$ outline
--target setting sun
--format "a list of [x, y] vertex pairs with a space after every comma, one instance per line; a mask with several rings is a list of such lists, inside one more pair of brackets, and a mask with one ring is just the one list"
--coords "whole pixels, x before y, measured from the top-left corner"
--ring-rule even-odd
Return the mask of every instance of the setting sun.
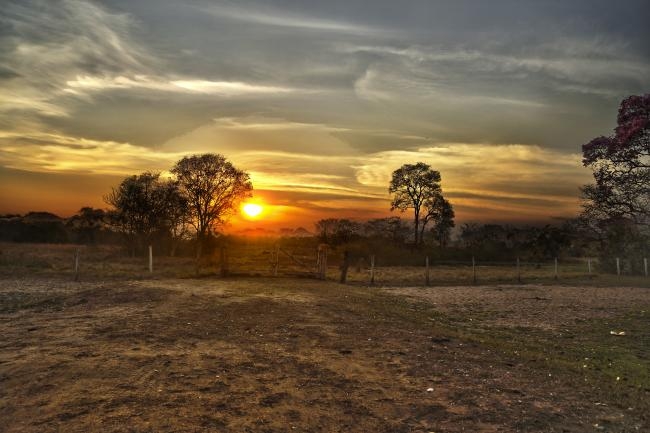
[[247, 217], [254, 218], [260, 215], [263, 209], [264, 208], [260, 205], [255, 203], [247, 203], [242, 206], [242, 210], [243, 212]]

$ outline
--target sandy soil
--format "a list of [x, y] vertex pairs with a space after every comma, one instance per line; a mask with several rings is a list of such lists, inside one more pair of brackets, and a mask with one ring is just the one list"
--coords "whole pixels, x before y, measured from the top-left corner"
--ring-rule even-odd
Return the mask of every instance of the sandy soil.
[[368, 288], [298, 279], [100, 281], [76, 283], [61, 280], [0, 278], [0, 431], [7, 432], [294, 432], [543, 432], [642, 431], [649, 428], [648, 417], [639, 407], [622, 405], [598, 392], [599, 386], [551, 369], [543, 361], [519, 358], [495, 345], [464, 337], [448, 327], [452, 320], [481, 322], [493, 327], [532, 327], [543, 330], [575, 325], [577, 321], [612, 317], [649, 307], [648, 289], [597, 289], [566, 287], [540, 287]]

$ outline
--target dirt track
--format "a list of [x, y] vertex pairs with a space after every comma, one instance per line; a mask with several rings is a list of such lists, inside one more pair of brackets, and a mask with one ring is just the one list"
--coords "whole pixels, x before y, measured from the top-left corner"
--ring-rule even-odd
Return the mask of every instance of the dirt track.
[[[650, 393], [622, 379], [620, 385], [630, 398], [620, 402], [599, 379], [610, 377], [599, 371], [577, 375], [574, 366], [537, 358], [532, 345], [525, 356], [508, 345], [511, 337], [557, 338], [557, 333], [578, 332], [586, 321], [609, 321], [606, 326], [618, 326], [617, 318], [630, 314], [641, 314], [639, 329], [646, 329], [650, 292], [646, 289], [511, 287], [408, 289], [359, 288], [306, 280], [272, 279], [228, 280], [168, 280], [76, 283], [42, 279], [0, 280], [0, 432], [164, 431], [311, 432], [345, 432], [642, 431], [650, 427], [644, 405], [629, 404]], [[643, 357], [648, 351], [646, 333], [641, 341]], [[603, 335], [604, 345], [610, 345], [610, 335]], [[648, 358], [640, 369], [648, 369]]]

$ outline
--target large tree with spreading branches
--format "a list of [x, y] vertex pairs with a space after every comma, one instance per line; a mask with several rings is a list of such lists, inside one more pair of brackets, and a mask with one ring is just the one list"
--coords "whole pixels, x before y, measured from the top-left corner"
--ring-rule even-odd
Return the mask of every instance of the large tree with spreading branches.
[[197, 256], [201, 256], [202, 246], [208, 234], [226, 221], [228, 217], [232, 215], [240, 201], [250, 196], [253, 188], [249, 175], [245, 172], [236, 168], [221, 154], [203, 154], [184, 157], [175, 164], [171, 171], [176, 177], [179, 186], [187, 201], [190, 223], [196, 228], [197, 244]]
[[441, 207], [446, 203], [451, 208], [448, 202], [443, 198], [440, 184], [441, 178], [440, 173], [424, 163], [419, 162], [415, 164], [405, 164], [393, 172], [389, 187], [389, 193], [393, 195], [391, 203], [391, 211], [396, 209], [404, 212], [409, 209], [413, 209], [414, 215], [414, 244], [419, 245], [422, 241], [424, 229], [429, 222], [436, 222], [436, 218], [443, 216], [448, 217], [450, 213], [441, 211]]
[[111, 192], [104, 197], [104, 201], [114, 208], [109, 213], [110, 223], [124, 236], [130, 252], [132, 255], [143, 249], [146, 244], [151, 243], [156, 235], [169, 234], [173, 237], [182, 221], [185, 212], [186, 204], [176, 182], [167, 180], [161, 180], [159, 173], [146, 172], [141, 174], [127, 177], [116, 187], [112, 188]]
[[601, 218], [624, 218], [632, 221], [638, 225], [650, 226], [650, 93], [642, 96], [631, 96], [621, 101], [614, 135], [608, 136], [599, 136], [583, 146], [583, 164], [593, 170], [595, 183], [584, 187], [583, 193], [585, 212]]
[[601, 262], [612, 270], [612, 257], [627, 257], [631, 272], [641, 267], [638, 257], [647, 255], [650, 236], [650, 94], [640, 96], [630, 96], [622, 101], [619, 108], [616, 127], [612, 136], [599, 136], [583, 146], [583, 165], [592, 169], [595, 183], [582, 187], [583, 208], [582, 221], [599, 236], [601, 244]]

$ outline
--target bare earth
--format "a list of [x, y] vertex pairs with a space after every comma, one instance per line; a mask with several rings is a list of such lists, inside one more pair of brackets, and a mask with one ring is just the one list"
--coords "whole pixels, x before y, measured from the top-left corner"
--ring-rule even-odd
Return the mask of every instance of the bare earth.
[[0, 287], [0, 432], [109, 432], [113, 431], [168, 432], [538, 432], [649, 431], [649, 330], [650, 290], [641, 288], [603, 288], [547, 286], [512, 286], [393, 288], [354, 287], [302, 279], [204, 279], [74, 282], [43, 278], [3, 278]]
[[574, 287], [531, 285], [497, 285], [495, 286], [416, 288], [383, 288], [389, 293], [403, 295], [413, 299], [421, 299], [431, 303], [440, 311], [455, 316], [473, 320], [472, 315], [478, 316], [484, 324], [503, 326], [516, 326], [555, 330], [591, 319], [605, 319], [622, 315], [628, 312], [638, 310], [640, 305], [650, 305], [650, 290], [644, 288], [618, 287]]

